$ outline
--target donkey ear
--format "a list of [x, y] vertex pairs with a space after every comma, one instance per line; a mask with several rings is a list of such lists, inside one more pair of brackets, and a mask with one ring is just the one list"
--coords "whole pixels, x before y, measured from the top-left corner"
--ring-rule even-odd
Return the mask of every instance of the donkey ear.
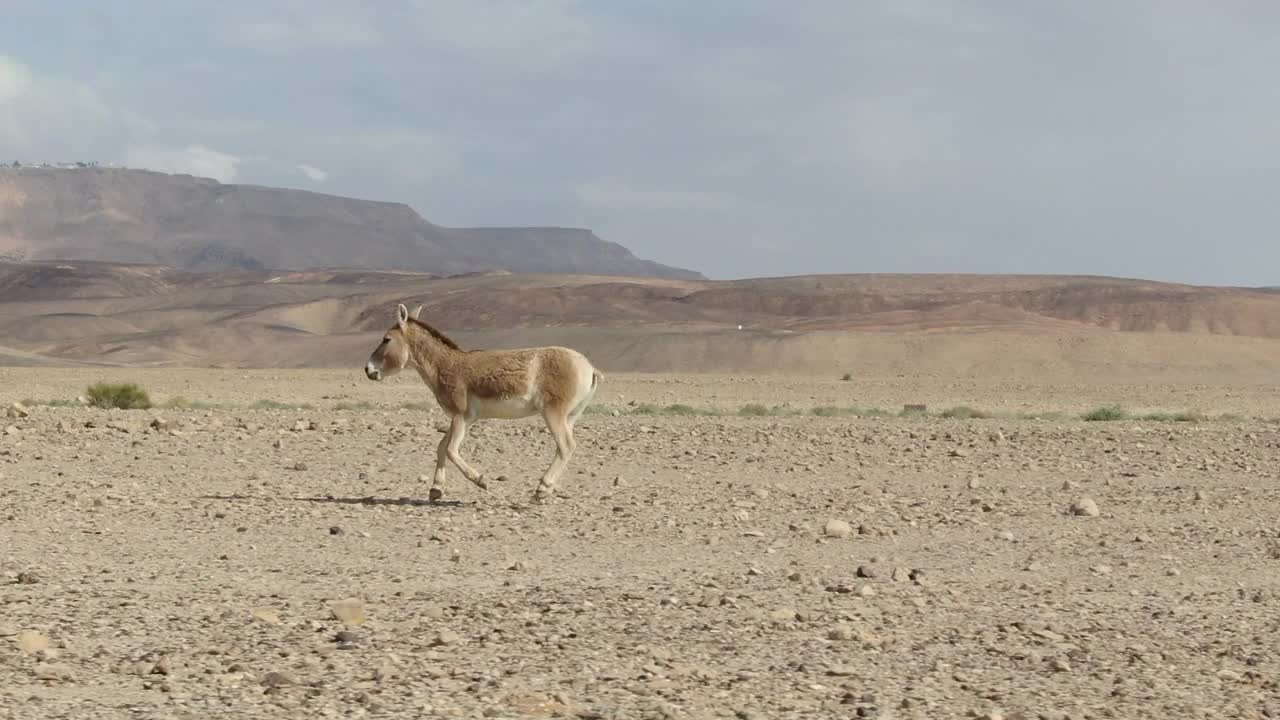
[[403, 304], [398, 304], [397, 311], [397, 325], [403, 328], [406, 324], [409, 317], [409, 313], [407, 307]]
[[414, 320], [418, 319], [423, 308], [423, 305], [419, 304], [415, 308], [410, 315]]

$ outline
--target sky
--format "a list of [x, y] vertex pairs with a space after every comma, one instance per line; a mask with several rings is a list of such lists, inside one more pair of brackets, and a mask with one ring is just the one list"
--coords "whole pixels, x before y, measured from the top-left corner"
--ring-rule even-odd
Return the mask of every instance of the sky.
[[722, 278], [837, 272], [1085, 273], [1211, 284], [1280, 285], [1280, 90], [1280, 4], [1269, 0], [795, 0], [402, 0], [373, 3], [330, 0], [118, 0], [0, 0], [0, 162], [88, 160], [409, 204], [428, 220], [446, 226], [546, 225], [588, 228], [644, 257]]

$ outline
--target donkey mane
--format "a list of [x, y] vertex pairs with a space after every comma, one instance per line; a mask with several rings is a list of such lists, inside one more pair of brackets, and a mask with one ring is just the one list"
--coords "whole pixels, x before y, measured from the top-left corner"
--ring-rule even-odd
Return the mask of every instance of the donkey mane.
[[462, 350], [454, 341], [432, 326], [416, 318], [409, 317], [409, 322], [413, 323], [427, 331], [433, 338], [452, 349], [462, 351]]

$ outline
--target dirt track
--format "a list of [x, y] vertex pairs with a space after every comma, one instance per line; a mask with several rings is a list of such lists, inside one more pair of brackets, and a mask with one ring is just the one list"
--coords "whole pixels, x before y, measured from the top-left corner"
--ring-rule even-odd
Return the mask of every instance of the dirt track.
[[[483, 497], [451, 467], [449, 505], [424, 504], [440, 414], [394, 407], [423, 396], [411, 377], [378, 386], [323, 373], [155, 372], [137, 375], [159, 395], [248, 403], [263, 398], [317, 403], [317, 409], [113, 412], [41, 406], [0, 436], [0, 717], [472, 717], [731, 718], [818, 717], [943, 718], [1002, 713], [1004, 717], [1249, 717], [1280, 716], [1276, 638], [1280, 632], [1280, 425], [1260, 420], [1189, 423], [907, 419], [586, 416], [560, 499], [545, 508], [526, 504], [552, 448], [537, 422], [485, 422], [468, 439], [462, 453], [491, 477], [510, 476]], [[1028, 386], [999, 394], [995, 384], [783, 381], [616, 377], [599, 401], [737, 406], [748, 402], [883, 405], [919, 402], [1070, 411], [1108, 400], [1136, 407], [1267, 416], [1275, 388], [1198, 385], [1158, 387]], [[16, 397], [65, 398], [97, 376], [83, 372], [5, 370], [5, 387]], [[363, 602], [350, 625], [336, 619], [332, 604], [351, 597]], [[1088, 497], [1100, 514], [1072, 515], [1068, 508]], [[335, 410], [334, 402], [373, 402], [373, 409]], [[171, 424], [161, 431], [148, 427], [156, 414]]]

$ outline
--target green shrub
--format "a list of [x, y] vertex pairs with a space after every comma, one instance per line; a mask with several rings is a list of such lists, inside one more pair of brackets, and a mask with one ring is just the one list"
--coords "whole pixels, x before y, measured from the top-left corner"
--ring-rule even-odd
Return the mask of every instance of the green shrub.
[[126, 409], [147, 409], [153, 406], [145, 389], [133, 383], [98, 383], [89, 387], [85, 393], [91, 406], [101, 408]]
[[968, 406], [956, 406], [943, 411], [940, 416], [944, 418], [965, 419], [986, 419], [992, 417], [991, 413], [983, 410], [979, 410]]
[[1123, 409], [1116, 405], [1097, 407], [1096, 408], [1082, 415], [1082, 419], [1086, 421], [1117, 421], [1127, 419], [1128, 415]]

